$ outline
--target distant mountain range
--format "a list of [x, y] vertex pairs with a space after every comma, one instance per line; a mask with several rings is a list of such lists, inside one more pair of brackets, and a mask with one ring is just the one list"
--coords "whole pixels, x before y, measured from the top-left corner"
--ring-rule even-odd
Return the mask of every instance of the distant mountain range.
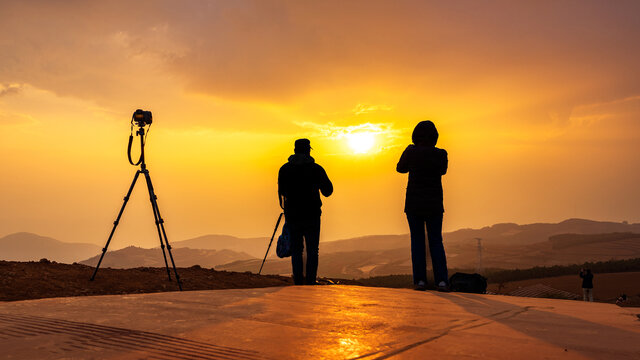
[[180, 241], [172, 241], [171, 243], [172, 247], [177, 248], [205, 249], [210, 250], [220, 250], [225, 249], [239, 252], [243, 252], [257, 258], [262, 258], [264, 255], [268, 245], [269, 238], [265, 237], [255, 238], [242, 238], [226, 235], [211, 234]]
[[[521, 225], [510, 223], [498, 224], [478, 229], [463, 229], [443, 234], [450, 268], [476, 268], [477, 238], [481, 238], [483, 246], [483, 263], [485, 267], [520, 268], [542, 265], [555, 265], [624, 258], [640, 257], [640, 224], [605, 222], [577, 219], [571, 219], [558, 223], [541, 223]], [[372, 235], [320, 243], [320, 264], [319, 273], [324, 276], [357, 278], [375, 275], [411, 273], [409, 234], [397, 235]], [[178, 266], [189, 266], [197, 264], [204, 267], [214, 267], [219, 270], [250, 271], [257, 272], [270, 238], [241, 238], [225, 235], [206, 235], [196, 238], [172, 242], [174, 257]], [[21, 261], [38, 260], [43, 257], [60, 262], [79, 262], [94, 265], [100, 252], [100, 246], [89, 244], [64, 243], [54, 239], [26, 233], [19, 233], [0, 238], [0, 259]], [[164, 261], [159, 248], [145, 249], [131, 247], [107, 253], [103, 265], [109, 267], [164, 266]], [[263, 273], [290, 274], [290, 260], [275, 258], [275, 240]]]
[[[464, 229], [443, 234], [449, 267], [475, 269], [477, 262], [477, 238], [481, 238], [483, 246], [483, 266], [508, 269], [569, 264], [615, 259], [622, 259], [640, 257], [640, 224], [633, 224], [595, 221], [579, 219], [571, 219], [558, 223], [544, 223], [520, 225], [510, 223], [493, 225], [479, 229]], [[355, 278], [382, 275], [411, 273], [410, 248], [409, 235], [369, 236], [321, 243], [320, 248], [321, 257], [319, 271], [321, 276]], [[265, 265], [263, 272], [269, 274], [283, 274], [290, 273], [290, 259], [270, 259]], [[235, 271], [256, 271], [260, 265], [255, 261], [249, 260], [222, 265], [217, 269]]]
[[630, 224], [626, 222], [610, 222], [596, 221], [581, 219], [570, 219], [557, 223], [536, 223], [523, 225], [519, 225], [514, 223], [501, 223], [479, 229], [463, 229], [445, 234], [445, 241], [449, 243], [467, 242], [476, 238], [482, 238], [485, 243], [512, 245], [523, 245], [546, 241], [550, 236], [569, 233], [578, 234], [598, 234], [622, 232], [640, 233], [640, 223]]
[[[255, 258], [243, 252], [237, 252], [230, 250], [215, 250], [180, 248], [173, 247], [172, 254], [177, 267], [189, 267], [194, 265], [198, 265], [205, 268], [213, 268], [219, 265], [232, 262], [249, 260]], [[122, 268], [151, 267], [165, 267], [164, 257], [160, 248], [147, 249], [131, 246], [126, 248], [113, 251], [108, 251], [105, 255], [101, 267]], [[79, 263], [91, 266], [95, 266], [99, 259], [100, 255], [98, 255], [83, 261]], [[168, 253], [165, 249], [168, 266], [171, 266], [171, 261]]]
[[45, 258], [58, 262], [66, 263], [70, 263], [93, 256], [101, 251], [101, 247], [93, 244], [83, 243], [67, 243], [48, 237], [41, 236], [31, 233], [21, 232], [8, 235], [4, 237], [0, 238], [0, 260], [23, 261], [36, 261]]
[[[619, 259], [640, 258], [640, 234], [632, 233], [609, 233], [607, 234], [563, 234], [550, 240], [522, 245], [516, 243], [513, 245], [489, 242], [483, 245], [482, 263], [484, 267], [511, 269], [558, 265], [579, 264], [589, 261], [593, 262]], [[364, 277], [411, 273], [410, 247], [407, 243], [404, 247], [386, 250], [337, 252], [327, 253], [321, 250], [319, 272], [321, 276], [344, 278], [360, 278]], [[445, 244], [449, 268], [475, 269], [477, 264], [477, 246], [475, 242]], [[291, 270], [290, 259], [269, 259], [264, 266], [263, 274], [288, 274]], [[258, 271], [261, 260], [246, 260], [217, 266], [217, 270], [240, 271]]]

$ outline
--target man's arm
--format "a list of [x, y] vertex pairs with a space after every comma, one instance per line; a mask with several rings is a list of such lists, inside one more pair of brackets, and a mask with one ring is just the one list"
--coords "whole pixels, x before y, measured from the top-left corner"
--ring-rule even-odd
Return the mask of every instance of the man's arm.
[[283, 206], [283, 200], [286, 196], [286, 180], [285, 171], [282, 169], [285, 167], [281, 167], [278, 174], [278, 200], [281, 208], [285, 208]]
[[319, 166], [320, 172], [320, 190], [323, 196], [328, 197], [333, 193], [333, 186], [331, 181], [330, 181], [326, 172], [321, 166]]

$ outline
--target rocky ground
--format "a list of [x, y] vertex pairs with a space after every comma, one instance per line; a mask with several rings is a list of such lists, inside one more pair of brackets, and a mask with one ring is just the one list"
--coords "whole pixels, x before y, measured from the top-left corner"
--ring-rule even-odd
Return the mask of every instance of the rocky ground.
[[[43, 259], [38, 262], [24, 262], [0, 261], [0, 301], [10, 301], [57, 297], [143, 293], [179, 291], [172, 269], [171, 275], [172, 281], [168, 280], [166, 269], [145, 267], [125, 269], [100, 268], [94, 281], [89, 280], [95, 268], [86, 265], [57, 263]], [[251, 288], [292, 285], [291, 278], [275, 275], [259, 275], [246, 272], [244, 273], [221, 271], [194, 266], [187, 268], [177, 268], [184, 291], [201, 290]], [[319, 279], [320, 284], [343, 283], [356, 284], [354, 281]]]

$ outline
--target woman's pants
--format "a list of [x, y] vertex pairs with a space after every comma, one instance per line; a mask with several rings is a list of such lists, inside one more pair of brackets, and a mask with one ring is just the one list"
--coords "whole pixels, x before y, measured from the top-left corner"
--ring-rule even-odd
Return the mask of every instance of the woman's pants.
[[448, 285], [448, 274], [445, 251], [443, 246], [442, 227], [443, 215], [424, 215], [407, 213], [407, 217], [411, 235], [411, 250], [413, 269], [413, 280], [416, 285], [420, 280], [427, 284], [426, 269], [426, 249], [425, 226], [428, 237], [429, 249], [434, 273], [435, 283], [436, 285], [443, 281]]

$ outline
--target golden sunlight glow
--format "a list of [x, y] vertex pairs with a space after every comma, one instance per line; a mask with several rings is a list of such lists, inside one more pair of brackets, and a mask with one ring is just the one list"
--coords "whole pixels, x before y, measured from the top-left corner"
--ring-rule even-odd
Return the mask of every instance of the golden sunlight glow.
[[368, 152], [373, 146], [375, 142], [375, 138], [373, 133], [367, 132], [361, 132], [357, 133], [353, 133], [346, 135], [349, 145], [356, 154], [363, 154]]

